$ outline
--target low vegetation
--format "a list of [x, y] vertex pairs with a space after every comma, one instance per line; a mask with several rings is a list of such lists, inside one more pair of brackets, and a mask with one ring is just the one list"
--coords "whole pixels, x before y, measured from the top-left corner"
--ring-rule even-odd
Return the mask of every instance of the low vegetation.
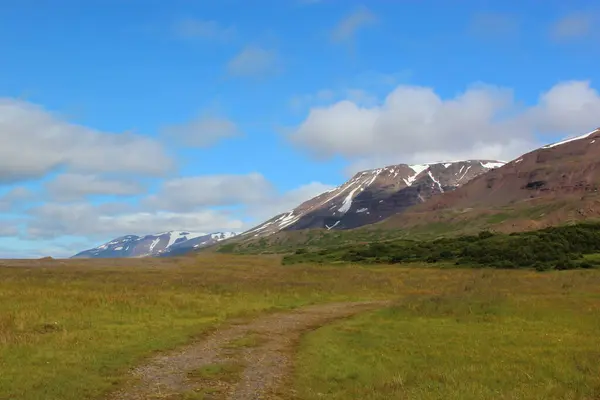
[[541, 230], [509, 234], [495, 233], [484, 231], [476, 235], [441, 238], [432, 240], [400, 240], [336, 246], [318, 250], [297, 249], [294, 254], [283, 257], [283, 264], [304, 263], [329, 263], [333, 262], [354, 263], [376, 263], [389, 264], [423, 262], [433, 264], [438, 263], [468, 266], [481, 266], [501, 268], [534, 268], [538, 270], [588, 268], [599, 266], [600, 262], [593, 254], [600, 253], [600, 224], [577, 224], [576, 225], [546, 228]]
[[[443, 288], [435, 288], [431, 282], [421, 285], [424, 292], [407, 296], [391, 308], [362, 315], [326, 326], [308, 334], [302, 342], [292, 386], [295, 390], [297, 399], [361, 399], [372, 400], [403, 399], [485, 400], [508, 399], [600, 399], [600, 274], [596, 271], [566, 271], [541, 274], [534, 271], [502, 270], [433, 270], [454, 283]], [[406, 275], [415, 283], [423, 280], [426, 274], [412, 269], [416, 276]]]
[[208, 365], [188, 373], [188, 378], [209, 381], [216, 381], [235, 382], [238, 378], [239, 374], [243, 371], [243, 366], [235, 363], [222, 363], [220, 364], [214, 364]]
[[[208, 255], [175, 259], [0, 261], [0, 399], [41, 400], [72, 400], [99, 399], [127, 382], [129, 369], [155, 354], [201, 338], [211, 330], [233, 318], [251, 318], [262, 313], [290, 309], [316, 303], [386, 299], [394, 301], [394, 307], [371, 313], [313, 331], [302, 343], [295, 376], [286, 388], [293, 388], [286, 398], [376, 399], [399, 398], [432, 399], [495, 399], [499, 398], [590, 399], [600, 397], [600, 272], [593, 270], [557, 271], [541, 274], [531, 270], [503, 270], [462, 268], [438, 269], [425, 262], [394, 266], [380, 264], [296, 265], [281, 267], [281, 257]], [[216, 365], [193, 371], [187, 378], [209, 382], [225, 376], [235, 382], [239, 368], [231, 364]], [[261, 337], [249, 335], [226, 344], [229, 351], [240, 351], [260, 344]], [[177, 398], [203, 398], [209, 392], [189, 392]], [[591, 241], [594, 230], [579, 226], [573, 232], [588, 232]], [[499, 237], [473, 239], [475, 243]]]
[[[280, 258], [237, 256], [223, 256], [207, 254], [197, 258], [161, 259], [0, 261], [0, 399], [39, 400], [74, 400], [97, 399], [124, 383], [128, 370], [156, 352], [184, 344], [233, 317], [252, 317], [260, 313], [289, 309], [305, 305], [332, 301], [357, 300], [394, 297], [400, 294], [401, 287], [394, 283], [399, 273], [382, 273], [376, 269], [303, 267], [297, 268], [280, 268]], [[257, 338], [247, 338], [247, 343], [231, 343], [232, 346], [251, 346]]]

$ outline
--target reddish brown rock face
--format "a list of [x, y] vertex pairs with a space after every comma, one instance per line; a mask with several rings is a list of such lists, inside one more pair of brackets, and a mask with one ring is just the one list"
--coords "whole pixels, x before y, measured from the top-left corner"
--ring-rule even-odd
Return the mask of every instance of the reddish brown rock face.
[[558, 196], [570, 194], [597, 192], [600, 181], [600, 128], [590, 133], [571, 140], [561, 142], [543, 147], [523, 155], [499, 168], [493, 170], [472, 180], [454, 192], [437, 198], [418, 208], [422, 210], [446, 208], [492, 207], [505, 205], [523, 200], [547, 196]]
[[[600, 217], [600, 128], [585, 135], [542, 147], [519, 157], [503, 166], [476, 177], [454, 191], [432, 198], [428, 202], [415, 206], [405, 213], [392, 216], [382, 223], [381, 228], [406, 228], [417, 225], [425, 225], [433, 221], [440, 222], [448, 222], [471, 219], [482, 214], [507, 213], [508, 220], [494, 224], [493, 228], [508, 232], [542, 228], [572, 221], [582, 221]], [[543, 208], [541, 212], [534, 211]]]

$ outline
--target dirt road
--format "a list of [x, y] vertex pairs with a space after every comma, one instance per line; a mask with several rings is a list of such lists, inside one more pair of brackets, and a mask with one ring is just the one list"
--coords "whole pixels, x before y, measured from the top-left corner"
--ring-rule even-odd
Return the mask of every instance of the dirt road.
[[213, 332], [202, 341], [179, 349], [174, 352], [155, 357], [146, 364], [135, 369], [133, 383], [110, 396], [109, 400], [125, 400], [158, 399], [170, 400], [191, 399], [233, 399], [237, 400], [266, 399], [277, 399], [280, 386], [292, 371], [294, 352], [302, 334], [306, 331], [326, 324], [336, 319], [347, 317], [365, 311], [383, 307], [386, 302], [357, 302], [353, 303], [336, 303], [311, 306], [291, 311], [267, 315], [250, 321], [234, 323]]

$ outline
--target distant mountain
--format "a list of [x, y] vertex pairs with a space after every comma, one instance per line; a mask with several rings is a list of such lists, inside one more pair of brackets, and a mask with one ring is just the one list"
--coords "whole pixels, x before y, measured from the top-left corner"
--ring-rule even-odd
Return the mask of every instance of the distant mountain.
[[157, 234], [142, 236], [130, 235], [122, 236], [95, 248], [83, 251], [70, 258], [113, 258], [136, 257], [161, 256], [170, 256], [183, 254], [194, 249], [205, 247], [226, 239], [233, 237], [237, 233], [229, 232], [221, 232], [208, 234], [180, 231], [170, 231]]
[[480, 220], [486, 220], [485, 215], [492, 221], [489, 225], [501, 230], [512, 231], [535, 229], [567, 222], [600, 217], [600, 128], [588, 133], [544, 146], [519, 157], [499, 168], [477, 177], [453, 192], [435, 198], [424, 204], [415, 207], [405, 214], [392, 217], [380, 224], [381, 227], [402, 228], [418, 225], [425, 225], [434, 221], [441, 223]]
[[413, 165], [401, 164], [360, 172], [344, 184], [307, 201], [287, 213], [280, 214], [260, 225], [242, 234], [239, 239], [270, 235], [282, 231], [322, 228], [327, 230], [338, 229], [351, 229], [381, 221], [412, 206], [425, 202], [435, 195], [452, 191], [480, 175], [504, 165], [504, 162], [489, 160], [468, 160], [462, 161]]

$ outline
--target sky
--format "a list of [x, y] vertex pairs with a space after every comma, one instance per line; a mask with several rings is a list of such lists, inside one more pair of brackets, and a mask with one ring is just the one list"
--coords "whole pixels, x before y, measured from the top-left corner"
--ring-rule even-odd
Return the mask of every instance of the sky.
[[593, 1], [521, 1], [297, 0], [86, 0], [3, 0], [0, 6], [0, 168], [0, 258], [66, 257], [124, 234], [148, 234], [172, 230], [241, 232], [343, 182], [360, 170], [400, 163], [417, 163], [477, 158], [509, 161], [530, 150], [568, 136], [585, 133], [600, 126], [600, 32], [592, 28], [600, 21], [600, 5]]

